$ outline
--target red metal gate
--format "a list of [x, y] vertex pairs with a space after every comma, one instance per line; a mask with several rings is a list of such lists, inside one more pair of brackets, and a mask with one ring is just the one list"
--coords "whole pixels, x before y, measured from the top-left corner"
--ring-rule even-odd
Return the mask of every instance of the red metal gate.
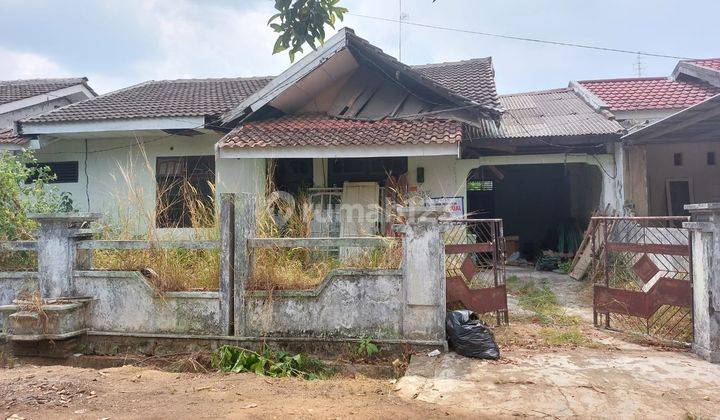
[[451, 306], [458, 304], [479, 314], [495, 313], [498, 325], [509, 322], [507, 306], [507, 297], [505, 281], [505, 258], [502, 219], [453, 219], [444, 221], [447, 225], [447, 229], [444, 233], [446, 261], [447, 303]]
[[592, 232], [593, 265], [591, 274], [594, 281], [593, 300], [595, 325], [649, 335], [666, 340], [688, 342], [692, 341], [692, 277], [691, 232], [681, 227], [681, 223], [690, 219], [686, 217], [593, 217], [596, 226]]

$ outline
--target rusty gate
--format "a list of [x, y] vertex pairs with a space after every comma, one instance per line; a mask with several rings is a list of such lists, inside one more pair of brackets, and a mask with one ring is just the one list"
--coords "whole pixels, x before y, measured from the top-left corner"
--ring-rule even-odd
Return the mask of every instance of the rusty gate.
[[692, 316], [692, 275], [691, 232], [680, 225], [689, 217], [593, 217], [594, 228], [591, 232], [593, 263], [591, 274], [594, 281], [593, 290], [594, 325], [631, 332], [644, 334], [667, 340], [688, 342], [692, 340], [693, 325]]
[[444, 233], [446, 262], [446, 299], [449, 306], [460, 305], [479, 314], [495, 313], [498, 325], [509, 322], [505, 278], [505, 257], [502, 219], [454, 219], [442, 221], [447, 225]]

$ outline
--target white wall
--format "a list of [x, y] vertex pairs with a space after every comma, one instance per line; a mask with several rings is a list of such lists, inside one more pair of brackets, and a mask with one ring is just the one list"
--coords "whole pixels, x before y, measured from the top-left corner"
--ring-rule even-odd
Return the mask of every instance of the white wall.
[[[87, 138], [87, 156], [85, 139], [59, 139], [36, 152], [36, 156], [40, 162], [77, 161], [79, 168], [79, 178], [77, 183], [53, 183], [59, 190], [70, 193], [77, 208], [82, 211], [102, 212], [106, 217], [129, 222], [141, 232], [155, 221], [156, 186], [155, 171], [157, 157], [188, 156], [213, 156], [215, 143], [219, 140], [221, 134], [205, 134], [193, 137], [171, 136], [160, 132], [156, 135], [144, 135], [136, 139], [129, 136], [122, 138]], [[217, 192], [255, 192], [263, 185], [264, 161], [225, 159], [216, 164]]]
[[13, 111], [0, 114], [0, 128], [12, 127], [15, 121], [31, 116], [39, 115], [39, 114], [51, 111], [59, 107], [73, 103], [66, 97], [58, 98], [45, 102]]

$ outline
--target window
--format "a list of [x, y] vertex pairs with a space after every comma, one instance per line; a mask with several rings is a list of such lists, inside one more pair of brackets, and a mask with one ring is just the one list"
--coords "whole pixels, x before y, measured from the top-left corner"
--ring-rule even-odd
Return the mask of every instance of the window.
[[[42, 162], [32, 165], [40, 168], [45, 167], [49, 168], [49, 174], [55, 175], [55, 179], [49, 182], [52, 183], [77, 183], [79, 170], [78, 163], [77, 161], [67, 161], [65, 162]], [[29, 183], [34, 181], [34, 179], [28, 179], [27, 182]]]
[[156, 163], [156, 179], [157, 189], [156, 212], [156, 227], [166, 228], [209, 227], [213, 222], [214, 214], [213, 197], [214, 193], [215, 165], [214, 156], [185, 156], [181, 157], [158, 157]]
[[707, 160], [707, 165], [708, 165], [712, 166], [716, 164], [716, 159], [715, 152], [707, 152], [706, 158]]
[[682, 153], [675, 153], [673, 159], [675, 167], [676, 166], [682, 166], [683, 157]]

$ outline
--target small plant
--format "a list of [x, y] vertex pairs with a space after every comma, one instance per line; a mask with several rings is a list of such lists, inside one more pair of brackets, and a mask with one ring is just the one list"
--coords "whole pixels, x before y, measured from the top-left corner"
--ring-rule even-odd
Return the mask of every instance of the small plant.
[[236, 373], [247, 372], [253, 372], [259, 375], [274, 377], [297, 377], [309, 380], [324, 379], [329, 375], [329, 371], [322, 361], [300, 354], [293, 355], [283, 351], [273, 352], [266, 346], [263, 350], [262, 354], [236, 346], [224, 345], [211, 358], [212, 366], [222, 372], [232, 372]]
[[372, 342], [371, 338], [367, 337], [361, 339], [355, 351], [357, 355], [365, 357], [372, 357], [378, 353], [379, 353], [379, 348], [376, 344]]
[[563, 274], [567, 274], [571, 271], [572, 267], [572, 260], [568, 259], [567, 260], [561, 261], [558, 265], [558, 270], [562, 272]]

